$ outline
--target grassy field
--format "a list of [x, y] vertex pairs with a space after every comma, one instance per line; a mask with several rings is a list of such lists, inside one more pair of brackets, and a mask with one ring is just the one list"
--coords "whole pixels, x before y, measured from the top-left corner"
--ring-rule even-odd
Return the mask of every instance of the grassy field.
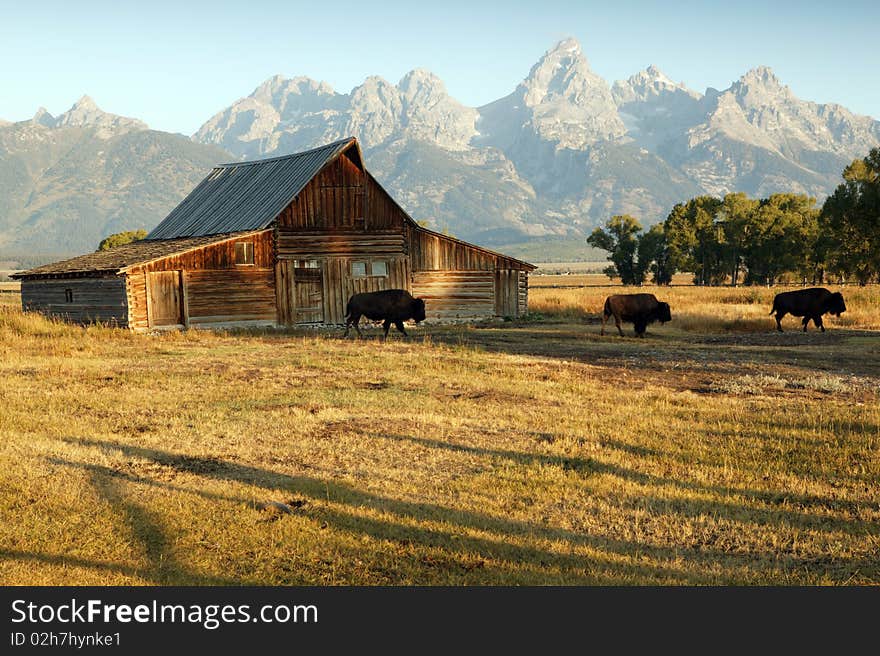
[[0, 584], [318, 584], [469, 585], [570, 584], [880, 584], [880, 305], [877, 288], [845, 288], [849, 312], [827, 320], [828, 333], [803, 332], [791, 317], [779, 335], [768, 313], [774, 289], [648, 289], [672, 304], [673, 322], [649, 327], [647, 339], [599, 334], [598, 315], [604, 296], [621, 287], [571, 286], [572, 276], [533, 277], [529, 320], [470, 326], [414, 326], [409, 340], [378, 341], [379, 328], [363, 340], [341, 339], [341, 331], [137, 334], [97, 327], [72, 327], [20, 312], [16, 295], [0, 293]]

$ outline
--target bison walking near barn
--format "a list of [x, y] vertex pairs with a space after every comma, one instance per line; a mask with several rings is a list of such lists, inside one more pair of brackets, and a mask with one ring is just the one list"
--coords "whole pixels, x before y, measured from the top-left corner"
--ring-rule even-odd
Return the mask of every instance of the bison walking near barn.
[[775, 316], [778, 331], [782, 333], [781, 320], [787, 313], [797, 317], [802, 317], [803, 331], [806, 332], [808, 323], [812, 320], [815, 326], [826, 332], [821, 318], [823, 314], [829, 313], [838, 317], [847, 310], [841, 292], [833, 293], [825, 288], [810, 288], [806, 289], [780, 293], [775, 296], [770, 314]]
[[383, 322], [384, 334], [383, 339], [387, 339], [390, 326], [394, 324], [398, 331], [407, 336], [402, 322], [412, 319], [417, 323], [425, 320], [425, 304], [423, 299], [412, 297], [410, 293], [401, 289], [392, 289], [373, 292], [359, 293], [352, 296], [347, 303], [346, 312], [346, 326], [345, 337], [347, 337], [351, 326], [354, 326], [359, 336], [363, 336], [358, 326], [362, 316], [370, 320]]
[[605, 335], [605, 325], [608, 319], [613, 316], [620, 336], [624, 336], [621, 326], [621, 321], [634, 323], [636, 337], [644, 337], [647, 325], [654, 322], [664, 323], [672, 320], [669, 303], [658, 301], [654, 294], [644, 293], [637, 294], [618, 294], [607, 297], [603, 311], [601, 335]]

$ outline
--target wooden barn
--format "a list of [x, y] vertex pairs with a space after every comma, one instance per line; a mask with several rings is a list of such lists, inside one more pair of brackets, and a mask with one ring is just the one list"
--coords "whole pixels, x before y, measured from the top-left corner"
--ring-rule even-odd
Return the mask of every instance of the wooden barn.
[[357, 140], [350, 138], [298, 154], [218, 166], [142, 241], [21, 272], [23, 308], [81, 323], [98, 321], [138, 330], [170, 327], [323, 324], [343, 324], [347, 299], [356, 292], [403, 288], [425, 300], [427, 321], [451, 321], [522, 316], [527, 310], [528, 274], [535, 266], [421, 227], [394, 200], [365, 168]]

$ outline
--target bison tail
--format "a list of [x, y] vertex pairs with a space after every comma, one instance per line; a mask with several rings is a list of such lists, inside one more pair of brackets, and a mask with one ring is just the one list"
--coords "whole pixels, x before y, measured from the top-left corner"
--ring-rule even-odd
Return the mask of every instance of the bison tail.
[[613, 314], [610, 306], [610, 299], [606, 299], [603, 310], [603, 314], [607, 317], [612, 315]]

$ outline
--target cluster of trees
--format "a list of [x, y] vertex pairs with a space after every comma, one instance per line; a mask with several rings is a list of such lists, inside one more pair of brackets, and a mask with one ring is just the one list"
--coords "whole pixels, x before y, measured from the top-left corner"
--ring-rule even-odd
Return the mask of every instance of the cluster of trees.
[[609, 252], [610, 266], [605, 269], [606, 274], [628, 285], [640, 285], [649, 277], [654, 284], [669, 284], [675, 271], [693, 272], [695, 285], [773, 284], [787, 279], [820, 283], [829, 275], [863, 284], [880, 279], [880, 149], [874, 148], [865, 159], [855, 161], [843, 171], [844, 181], [819, 209], [814, 199], [802, 194], [774, 194], [764, 199], [753, 199], [742, 193], [732, 193], [722, 197], [700, 196], [675, 206], [665, 221], [645, 232], [637, 219], [627, 215], [615, 216], [588, 237], [588, 243]]
[[141, 229], [140, 230], [128, 231], [112, 234], [101, 241], [97, 251], [105, 251], [115, 247], [123, 245], [144, 239], [148, 234], [145, 230]]

